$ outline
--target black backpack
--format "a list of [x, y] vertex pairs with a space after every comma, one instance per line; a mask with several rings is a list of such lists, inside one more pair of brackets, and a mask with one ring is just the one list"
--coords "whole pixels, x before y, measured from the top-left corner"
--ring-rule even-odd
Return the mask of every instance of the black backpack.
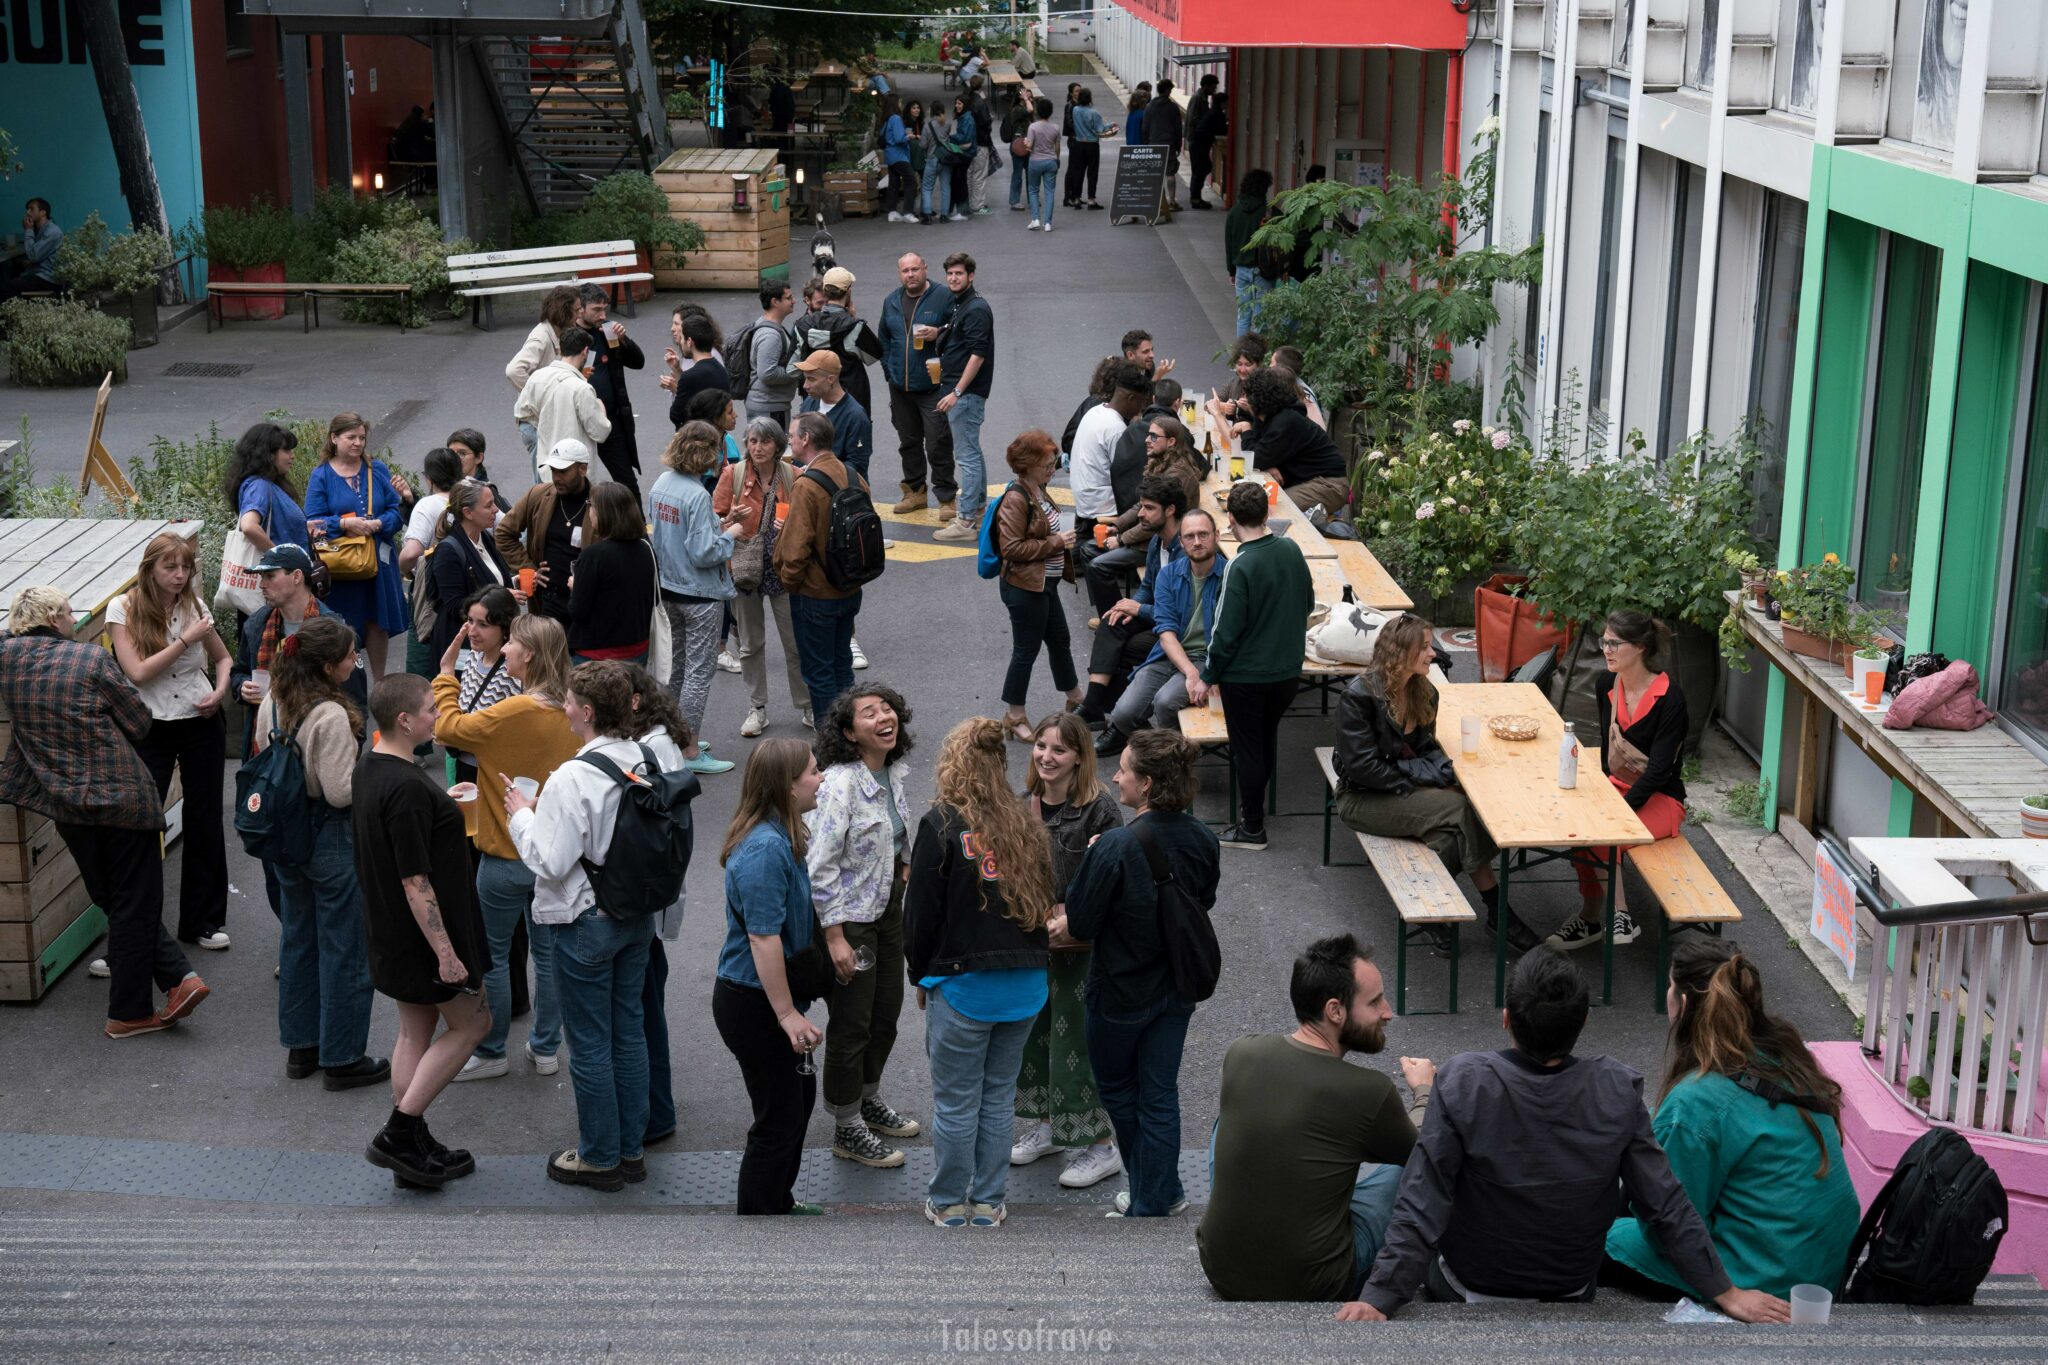
[[597, 907], [616, 920], [639, 919], [663, 911], [680, 899], [693, 844], [691, 802], [701, 789], [697, 777], [688, 771], [660, 772], [651, 748], [641, 743], [647, 775], [623, 771], [612, 759], [596, 752], [577, 757], [604, 772], [624, 787], [603, 865], [580, 861], [595, 890]]
[[1163, 852], [1149, 828], [1141, 820], [1129, 826], [1143, 848], [1155, 886], [1161, 938], [1168, 959], [1176, 992], [1191, 1003], [1205, 1001], [1214, 993], [1221, 975], [1221, 950], [1207, 911], [1198, 904], [1172, 875]]
[[846, 486], [836, 486], [825, 472], [807, 468], [802, 475], [825, 487], [830, 500], [826, 532], [818, 539], [817, 555], [832, 588], [849, 592], [879, 577], [885, 567], [883, 527], [869, 495], [849, 471]]
[[796, 342], [787, 329], [764, 319], [758, 319], [727, 340], [721, 359], [728, 375], [728, 393], [743, 401], [752, 383], [751, 352], [755, 333], [762, 327], [773, 327], [784, 343], [778, 365], [787, 365]]
[[1949, 1128], [1935, 1127], [1923, 1134], [1909, 1148], [1864, 1215], [1849, 1252], [1841, 1302], [1920, 1305], [1971, 1304], [1978, 1285], [1989, 1272], [2008, 1223], [2008, 1197], [1992, 1168], [1961, 1135]]
[[232, 825], [250, 856], [268, 862], [301, 867], [311, 859], [316, 841], [331, 808], [310, 794], [303, 756], [295, 736], [273, 726], [264, 749], [244, 759], [236, 774], [236, 799]]

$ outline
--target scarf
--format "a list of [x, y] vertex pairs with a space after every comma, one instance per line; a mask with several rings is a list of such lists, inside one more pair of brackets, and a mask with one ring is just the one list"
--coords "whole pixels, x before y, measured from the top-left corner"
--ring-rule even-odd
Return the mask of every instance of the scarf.
[[[273, 607], [259, 639], [254, 667], [269, 671], [279, 642], [283, 635], [284, 619], [280, 610]], [[318, 599], [312, 599], [306, 620], [324, 611]]]

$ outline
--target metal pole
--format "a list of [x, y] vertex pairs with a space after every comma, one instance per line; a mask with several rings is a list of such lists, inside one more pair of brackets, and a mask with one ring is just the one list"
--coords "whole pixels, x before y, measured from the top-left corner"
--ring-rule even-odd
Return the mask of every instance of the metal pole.
[[286, 126], [290, 204], [293, 214], [303, 219], [311, 213], [315, 191], [310, 110], [310, 88], [307, 72], [309, 57], [307, 37], [302, 33], [286, 31], [282, 36], [282, 70]]
[[446, 240], [470, 237], [463, 155], [464, 106], [462, 87], [463, 65], [455, 35], [437, 32], [431, 40], [435, 117], [435, 139], [440, 226]]
[[327, 156], [327, 186], [353, 189], [352, 160], [344, 36], [330, 33], [322, 36], [323, 99]]

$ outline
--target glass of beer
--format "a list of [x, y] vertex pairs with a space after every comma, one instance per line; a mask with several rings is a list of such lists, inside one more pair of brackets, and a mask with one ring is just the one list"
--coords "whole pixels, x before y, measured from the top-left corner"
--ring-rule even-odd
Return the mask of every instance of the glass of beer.
[[938, 357], [927, 358], [926, 365], [929, 379], [934, 384], [938, 384], [941, 380], [941, 362]]

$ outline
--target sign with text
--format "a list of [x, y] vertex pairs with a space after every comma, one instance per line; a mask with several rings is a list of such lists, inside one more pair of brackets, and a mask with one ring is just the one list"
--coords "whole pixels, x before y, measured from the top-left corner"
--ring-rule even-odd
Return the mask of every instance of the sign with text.
[[1834, 860], [1823, 843], [1815, 848], [1814, 893], [1810, 932], [1841, 960], [1851, 980], [1856, 978], [1857, 937], [1856, 920], [1857, 901], [1856, 895], [1841, 867]]
[[1127, 145], [1119, 149], [1111, 208], [1111, 223], [1134, 219], [1150, 224], [1158, 221], [1165, 187], [1168, 147], [1153, 145]]

